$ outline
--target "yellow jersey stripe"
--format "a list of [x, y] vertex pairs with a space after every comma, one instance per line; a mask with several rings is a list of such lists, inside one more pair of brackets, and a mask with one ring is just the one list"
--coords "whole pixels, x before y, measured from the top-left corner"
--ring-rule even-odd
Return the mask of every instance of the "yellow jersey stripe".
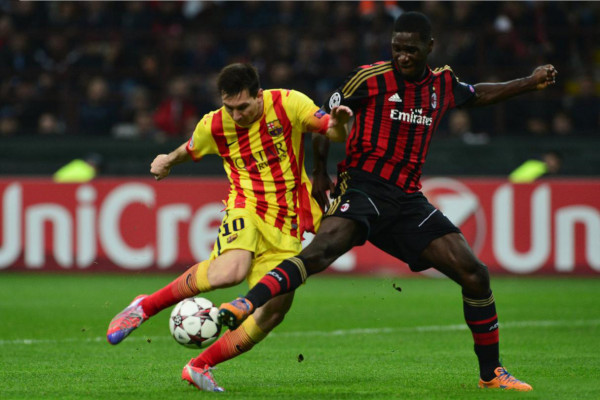
[[355, 75], [350, 80], [342, 89], [342, 95], [346, 98], [351, 96], [360, 85], [367, 79], [376, 75], [390, 71], [392, 68], [391, 61], [383, 64], [367, 68], [360, 71]]

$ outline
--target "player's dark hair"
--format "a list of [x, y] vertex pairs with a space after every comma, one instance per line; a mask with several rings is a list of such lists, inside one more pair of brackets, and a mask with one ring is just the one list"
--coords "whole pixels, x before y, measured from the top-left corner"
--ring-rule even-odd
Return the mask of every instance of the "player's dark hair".
[[403, 32], [418, 33], [422, 41], [426, 42], [431, 39], [431, 23], [427, 16], [418, 12], [411, 11], [401, 14], [396, 20], [394, 24], [394, 33]]
[[229, 96], [241, 93], [244, 89], [248, 90], [250, 96], [255, 97], [257, 96], [260, 85], [259, 77], [257, 69], [249, 63], [234, 63], [223, 68], [219, 74], [217, 80], [217, 85], [219, 92]]

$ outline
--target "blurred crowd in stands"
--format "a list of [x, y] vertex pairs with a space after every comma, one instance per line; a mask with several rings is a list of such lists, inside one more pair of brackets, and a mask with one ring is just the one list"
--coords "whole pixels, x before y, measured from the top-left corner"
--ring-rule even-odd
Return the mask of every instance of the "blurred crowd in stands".
[[170, 137], [188, 137], [201, 115], [221, 106], [215, 87], [215, 74], [229, 62], [250, 61], [260, 69], [263, 88], [293, 88], [307, 93], [319, 104], [358, 65], [388, 59], [393, 20], [403, 11], [420, 10], [431, 18], [436, 41], [430, 61], [433, 68], [449, 64], [461, 80], [468, 82], [499, 81], [528, 75], [538, 64], [553, 63], [559, 71], [558, 83], [549, 90], [521, 97], [498, 106], [450, 113], [440, 130], [440, 135], [459, 136], [474, 143], [485, 141], [488, 135], [577, 135], [600, 136], [600, 2], [372, 2], [211, 1], [43, 2], [0, 0], [0, 137], [31, 134], [50, 135], [88, 135], [159, 140]]

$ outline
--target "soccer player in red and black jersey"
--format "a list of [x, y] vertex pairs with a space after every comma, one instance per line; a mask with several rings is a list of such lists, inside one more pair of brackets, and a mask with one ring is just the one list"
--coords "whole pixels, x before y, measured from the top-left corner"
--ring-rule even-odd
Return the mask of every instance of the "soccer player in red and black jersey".
[[426, 63], [434, 43], [428, 18], [421, 13], [407, 12], [396, 19], [392, 39], [392, 60], [359, 67], [330, 98], [324, 109], [328, 110], [343, 105], [349, 106], [355, 114], [354, 126], [346, 142], [346, 158], [339, 164], [338, 179], [333, 201], [315, 238], [299, 255], [285, 261], [266, 275], [245, 296], [221, 305], [220, 318], [226, 324], [233, 328], [271, 297], [294, 290], [311, 275], [321, 271], [354, 246], [361, 245], [367, 240], [382, 250], [406, 262], [414, 272], [435, 268], [457, 282], [462, 288], [464, 315], [473, 336], [480, 369], [479, 386], [527, 391], [532, 389], [530, 385], [515, 378], [506, 371], [499, 361], [498, 321], [487, 268], [474, 254], [457, 227], [431, 204], [420, 191], [420, 178], [432, 135], [446, 112], [452, 108], [488, 105], [530, 91], [542, 89], [554, 83], [557, 72], [551, 64], [536, 68], [530, 76], [502, 83], [481, 83], [473, 85], [460, 82], [449, 67], [432, 70]]

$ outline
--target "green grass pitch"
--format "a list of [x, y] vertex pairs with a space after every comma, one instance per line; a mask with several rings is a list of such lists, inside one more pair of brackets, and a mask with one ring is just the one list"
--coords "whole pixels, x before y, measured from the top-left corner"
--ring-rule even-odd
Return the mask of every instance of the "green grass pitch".
[[[168, 334], [168, 309], [147, 322], [119, 346], [106, 343], [105, 334], [109, 320], [138, 294], [154, 291], [173, 279], [173, 275], [66, 275], [2, 273], [0, 279], [0, 399], [163, 399], [167, 400], [216, 397], [239, 399], [600, 399], [600, 280], [596, 278], [560, 279], [556, 278], [494, 277], [492, 282], [500, 319], [501, 354], [504, 364], [511, 373], [533, 385], [534, 392], [520, 393], [477, 389], [476, 359], [472, 349], [472, 338], [463, 321], [461, 296], [458, 286], [446, 279], [411, 277], [377, 278], [316, 276], [298, 291], [295, 304], [284, 322], [273, 334], [247, 354], [218, 366], [215, 375], [217, 382], [226, 388], [226, 393], [202, 393], [180, 380], [181, 368], [199, 352], [179, 345]], [[244, 285], [204, 295], [218, 304], [246, 291]]]

